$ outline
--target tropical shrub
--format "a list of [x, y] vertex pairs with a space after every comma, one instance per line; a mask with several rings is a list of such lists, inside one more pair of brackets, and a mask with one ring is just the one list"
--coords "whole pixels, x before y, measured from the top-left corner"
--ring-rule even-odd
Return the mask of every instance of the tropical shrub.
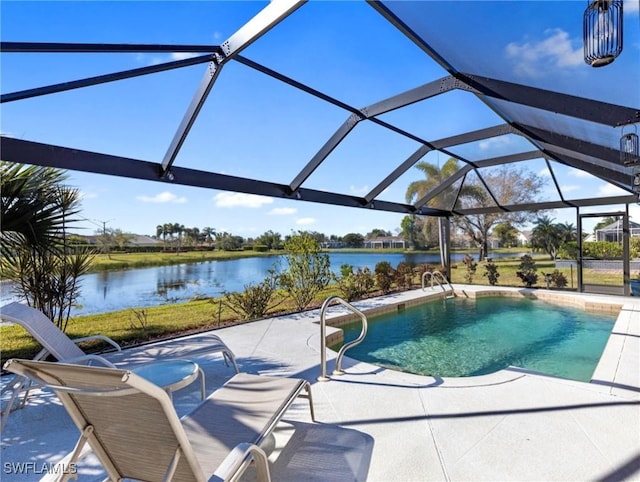
[[397, 266], [395, 272], [395, 281], [397, 285], [400, 289], [410, 289], [413, 283], [413, 275], [414, 277], [413, 267], [410, 263], [404, 262], [400, 262]]
[[622, 245], [616, 242], [602, 241], [598, 241], [596, 242], [587, 242], [583, 243], [583, 256], [587, 258], [603, 259], [620, 258], [622, 255]]
[[568, 282], [567, 278], [563, 273], [556, 269], [551, 273], [545, 275], [550, 285], [557, 288], [563, 288], [567, 286]]
[[527, 287], [531, 287], [538, 282], [537, 267], [533, 259], [530, 255], [526, 254], [521, 257], [521, 261], [518, 267], [516, 274], [522, 281]]
[[354, 273], [352, 265], [341, 265], [341, 276], [336, 278], [339, 290], [341, 294], [347, 301], [351, 301], [363, 298], [372, 290], [375, 285], [374, 277], [368, 268], [358, 268]]
[[485, 266], [485, 270], [483, 276], [487, 277], [488, 281], [491, 286], [495, 286], [497, 284], [500, 274], [499, 274], [497, 265], [492, 261], [488, 261]]
[[381, 261], [376, 264], [374, 269], [374, 273], [376, 283], [378, 287], [384, 294], [388, 293], [391, 289], [395, 275], [395, 271], [389, 262], [385, 261]]
[[300, 232], [289, 237], [284, 244], [286, 263], [289, 268], [280, 275], [279, 284], [292, 299], [297, 310], [301, 311], [308, 307], [316, 295], [328, 285], [332, 278], [329, 256], [322, 252], [318, 241], [309, 232]]
[[245, 284], [243, 292], [224, 292], [223, 301], [226, 306], [244, 320], [256, 319], [265, 316], [267, 312], [282, 303], [282, 299], [274, 302], [275, 296], [277, 289], [279, 276], [275, 270], [269, 270], [269, 274], [258, 284]]
[[630, 238], [630, 257], [632, 258], [636, 258], [640, 257], [640, 237], [636, 236]]
[[466, 254], [462, 261], [466, 268], [466, 271], [464, 277], [465, 281], [470, 284], [473, 282], [473, 278], [476, 272], [477, 268], [477, 263], [474, 259], [470, 254]]
[[565, 243], [558, 248], [557, 258], [561, 259], [572, 260], [577, 259], [578, 255], [578, 247], [576, 241], [571, 241]]

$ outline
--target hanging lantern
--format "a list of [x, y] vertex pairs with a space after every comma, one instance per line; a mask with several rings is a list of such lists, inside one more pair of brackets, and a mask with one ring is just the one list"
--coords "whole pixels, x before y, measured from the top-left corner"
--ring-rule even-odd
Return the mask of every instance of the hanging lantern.
[[623, 46], [623, 0], [590, 0], [584, 14], [583, 24], [584, 58], [585, 62], [594, 67], [599, 67], [610, 64], [621, 53]]
[[620, 154], [621, 162], [625, 165], [634, 165], [640, 163], [640, 159], [639, 138], [637, 133], [637, 129], [634, 125], [634, 131], [636, 132], [624, 134], [624, 127], [623, 129], [623, 133], [620, 139]]

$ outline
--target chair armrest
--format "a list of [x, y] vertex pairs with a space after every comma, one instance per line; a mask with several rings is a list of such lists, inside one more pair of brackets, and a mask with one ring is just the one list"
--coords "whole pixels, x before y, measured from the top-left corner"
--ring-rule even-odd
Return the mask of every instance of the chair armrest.
[[93, 335], [84, 337], [72, 339], [73, 342], [76, 343], [93, 340], [100, 340], [104, 341], [114, 347], [117, 351], [121, 351], [121, 348], [119, 344], [110, 338], [104, 335]]
[[258, 445], [247, 443], [240, 443], [228, 454], [213, 475], [209, 478], [209, 482], [221, 482], [229, 480], [237, 480], [249, 465], [252, 460], [255, 460], [257, 480], [264, 482], [270, 482], [270, 478], [268, 458], [265, 452]]
[[79, 364], [84, 361], [93, 362], [91, 361], [97, 362], [107, 367], [112, 368], [118, 368], [114, 364], [103, 357], [96, 355], [87, 354], [81, 356], [69, 358], [59, 361], [62, 363], [66, 363]]

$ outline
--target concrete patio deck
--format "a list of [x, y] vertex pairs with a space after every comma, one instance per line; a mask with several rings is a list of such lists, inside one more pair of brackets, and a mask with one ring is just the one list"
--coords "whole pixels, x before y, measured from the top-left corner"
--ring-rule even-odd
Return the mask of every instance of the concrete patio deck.
[[[535, 290], [536, 296], [559, 302], [605, 309], [611, 304], [622, 308], [591, 384], [576, 382], [510, 368], [487, 376], [464, 378], [433, 378], [400, 373], [348, 359], [343, 363], [347, 373], [328, 382], [318, 382], [320, 356], [319, 315], [318, 310], [238, 325], [216, 331], [235, 353], [242, 372], [301, 377], [312, 381], [317, 423], [311, 423], [305, 401], [295, 402], [276, 431], [271, 461], [273, 481], [315, 480], [319, 481], [534, 480], [640, 480], [640, 303], [639, 299]], [[40, 480], [72, 448], [79, 434], [54, 395], [46, 392], [31, 398], [27, 407], [12, 414], [2, 435], [2, 480]], [[188, 337], [129, 350], [127, 356], [141, 362], [175, 355], [190, 343]], [[218, 354], [196, 359], [205, 371], [208, 393], [234, 374]], [[362, 311], [416, 302], [430, 293], [418, 290], [355, 303]], [[199, 386], [195, 383], [173, 395], [178, 414], [186, 413], [199, 402]], [[81, 481], [105, 478], [98, 461], [90, 454], [78, 467]], [[476, 296], [491, 289], [484, 287], [457, 285], [456, 290], [461, 296]], [[331, 318], [339, 318], [345, 311], [340, 307], [330, 308]], [[336, 354], [328, 352], [328, 372], [332, 372]], [[494, 289], [514, 296], [527, 290]]]

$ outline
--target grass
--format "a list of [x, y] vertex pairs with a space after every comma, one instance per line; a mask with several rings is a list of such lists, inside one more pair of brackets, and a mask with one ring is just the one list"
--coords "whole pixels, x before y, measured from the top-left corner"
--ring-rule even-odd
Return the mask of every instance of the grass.
[[245, 251], [190, 251], [177, 253], [173, 252], [127, 253], [122, 253], [100, 254], [96, 255], [92, 263], [91, 272], [110, 270], [115, 270], [132, 269], [148, 267], [203, 262], [213, 260], [225, 260], [261, 256], [273, 256], [278, 254], [273, 252], [261, 252], [250, 250]]
[[[142, 308], [133, 308], [102, 314], [71, 317], [66, 333], [72, 338], [77, 338], [100, 333], [108, 336], [124, 346], [200, 331], [208, 330], [243, 322], [221, 302], [221, 298], [210, 298], [181, 303]], [[0, 359], [2, 363], [9, 358], [32, 358], [41, 348], [20, 326], [0, 326]], [[198, 252], [192, 255], [188, 253], [173, 254], [163, 253], [122, 255], [128, 267], [139, 267], [138, 263], [150, 262], [155, 258], [179, 257], [182, 263], [196, 256], [198, 261], [205, 259], [225, 259], [226, 252], [220, 253], [218, 257], [198, 258], [202, 253]], [[496, 259], [499, 275], [498, 286], [524, 286], [516, 274], [520, 259]], [[538, 282], [534, 287], [547, 287], [542, 273], [551, 273], [556, 269], [554, 262], [542, 256], [534, 256], [539, 276]], [[597, 279], [598, 284], [621, 284], [620, 275], [589, 272], [585, 270], [584, 281]], [[465, 265], [459, 262], [452, 270], [451, 282], [456, 283], [465, 283]], [[487, 277], [483, 275], [487, 263], [479, 262], [472, 284], [489, 285]], [[337, 286], [331, 286], [316, 297], [312, 307], [319, 307], [328, 296], [339, 294]], [[567, 268], [559, 270], [568, 278], [567, 290], [577, 287], [577, 271]], [[294, 306], [291, 301], [286, 300], [270, 313], [271, 316], [293, 312]], [[110, 262], [117, 263], [119, 256], [113, 255], [110, 260], [106, 255], [98, 261], [101, 266], [108, 266]], [[95, 344], [82, 347], [87, 351], [98, 351], [106, 346]], [[241, 257], [255, 255], [255, 252], [233, 252], [230, 256]], [[420, 279], [416, 277], [413, 288], [420, 287]], [[210, 255], [218, 252], [205, 252]], [[373, 296], [381, 293], [374, 291]]]

